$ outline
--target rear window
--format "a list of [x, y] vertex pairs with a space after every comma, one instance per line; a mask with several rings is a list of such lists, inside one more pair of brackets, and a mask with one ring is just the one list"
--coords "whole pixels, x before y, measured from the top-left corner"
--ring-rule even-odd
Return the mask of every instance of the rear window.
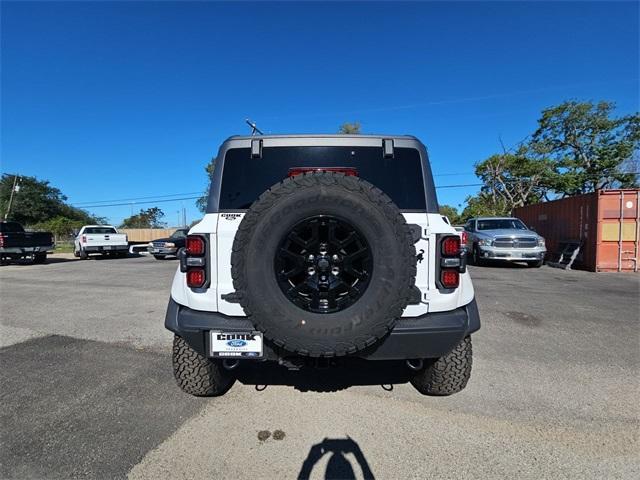
[[351, 167], [357, 169], [359, 177], [371, 183], [386, 193], [400, 209], [426, 211], [426, 204], [421, 161], [419, 152], [412, 148], [395, 148], [393, 158], [384, 158], [380, 147], [336, 147], [273, 147], [264, 149], [262, 158], [250, 159], [250, 149], [231, 149], [226, 153], [219, 202], [219, 209], [224, 210], [248, 209], [261, 193], [288, 176], [290, 167]]
[[183, 238], [187, 236], [188, 232], [188, 230], [186, 229], [180, 229], [171, 234], [170, 238]]
[[115, 228], [111, 227], [89, 227], [84, 230], [85, 235], [86, 234], [113, 234], [117, 233]]
[[0, 224], [0, 232], [7, 233], [20, 233], [24, 231], [22, 227], [19, 223], [13, 222], [3, 222], [1, 223]]

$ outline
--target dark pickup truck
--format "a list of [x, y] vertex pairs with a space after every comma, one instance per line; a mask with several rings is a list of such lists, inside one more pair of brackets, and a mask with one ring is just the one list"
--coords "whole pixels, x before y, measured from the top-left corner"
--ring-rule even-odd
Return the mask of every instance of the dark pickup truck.
[[17, 260], [25, 258], [30, 258], [35, 263], [45, 263], [47, 258], [47, 252], [54, 250], [54, 238], [52, 233], [48, 232], [25, 232], [23, 226], [16, 222], [0, 222], [0, 262], [4, 263], [10, 260]]

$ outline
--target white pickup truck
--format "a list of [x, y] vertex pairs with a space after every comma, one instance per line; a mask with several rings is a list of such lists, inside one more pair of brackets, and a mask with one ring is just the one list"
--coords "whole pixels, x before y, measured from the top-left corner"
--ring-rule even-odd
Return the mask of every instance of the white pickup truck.
[[82, 259], [87, 259], [90, 254], [97, 253], [104, 255], [110, 255], [123, 257], [127, 255], [128, 247], [128, 240], [126, 234], [118, 233], [115, 227], [107, 225], [86, 225], [81, 228], [76, 237], [74, 243], [74, 255]]

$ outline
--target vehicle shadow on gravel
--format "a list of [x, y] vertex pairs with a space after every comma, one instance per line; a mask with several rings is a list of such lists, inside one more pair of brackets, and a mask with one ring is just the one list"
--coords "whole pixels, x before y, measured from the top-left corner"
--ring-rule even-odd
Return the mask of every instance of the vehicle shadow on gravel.
[[290, 386], [302, 392], [333, 392], [347, 389], [354, 386], [369, 386], [380, 385], [392, 390], [393, 385], [408, 383], [412, 373], [403, 362], [366, 361], [359, 359], [343, 359], [323, 368], [317, 368], [304, 366], [297, 370], [290, 370], [283, 366], [273, 363], [263, 363], [253, 366], [247, 362], [237, 368], [234, 372], [238, 381], [246, 385], [254, 385], [256, 389], [261, 390], [271, 385]]

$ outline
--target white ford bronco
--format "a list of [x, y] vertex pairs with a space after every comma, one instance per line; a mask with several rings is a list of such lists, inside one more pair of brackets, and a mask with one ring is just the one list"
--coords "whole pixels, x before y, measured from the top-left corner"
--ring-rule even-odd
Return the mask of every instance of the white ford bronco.
[[164, 326], [174, 333], [173, 360], [175, 379], [184, 391], [197, 396], [221, 396], [233, 385], [238, 367], [260, 368], [261, 362], [277, 362], [287, 368], [302, 369], [336, 364], [350, 357], [402, 363], [418, 392], [430, 395], [448, 395], [462, 390], [469, 380], [472, 365], [471, 334], [480, 328], [479, 314], [458, 233], [440, 216], [426, 148], [415, 137], [360, 135], [264, 136], [231, 137], [220, 147], [212, 177], [205, 217], [190, 230], [172, 286]]

